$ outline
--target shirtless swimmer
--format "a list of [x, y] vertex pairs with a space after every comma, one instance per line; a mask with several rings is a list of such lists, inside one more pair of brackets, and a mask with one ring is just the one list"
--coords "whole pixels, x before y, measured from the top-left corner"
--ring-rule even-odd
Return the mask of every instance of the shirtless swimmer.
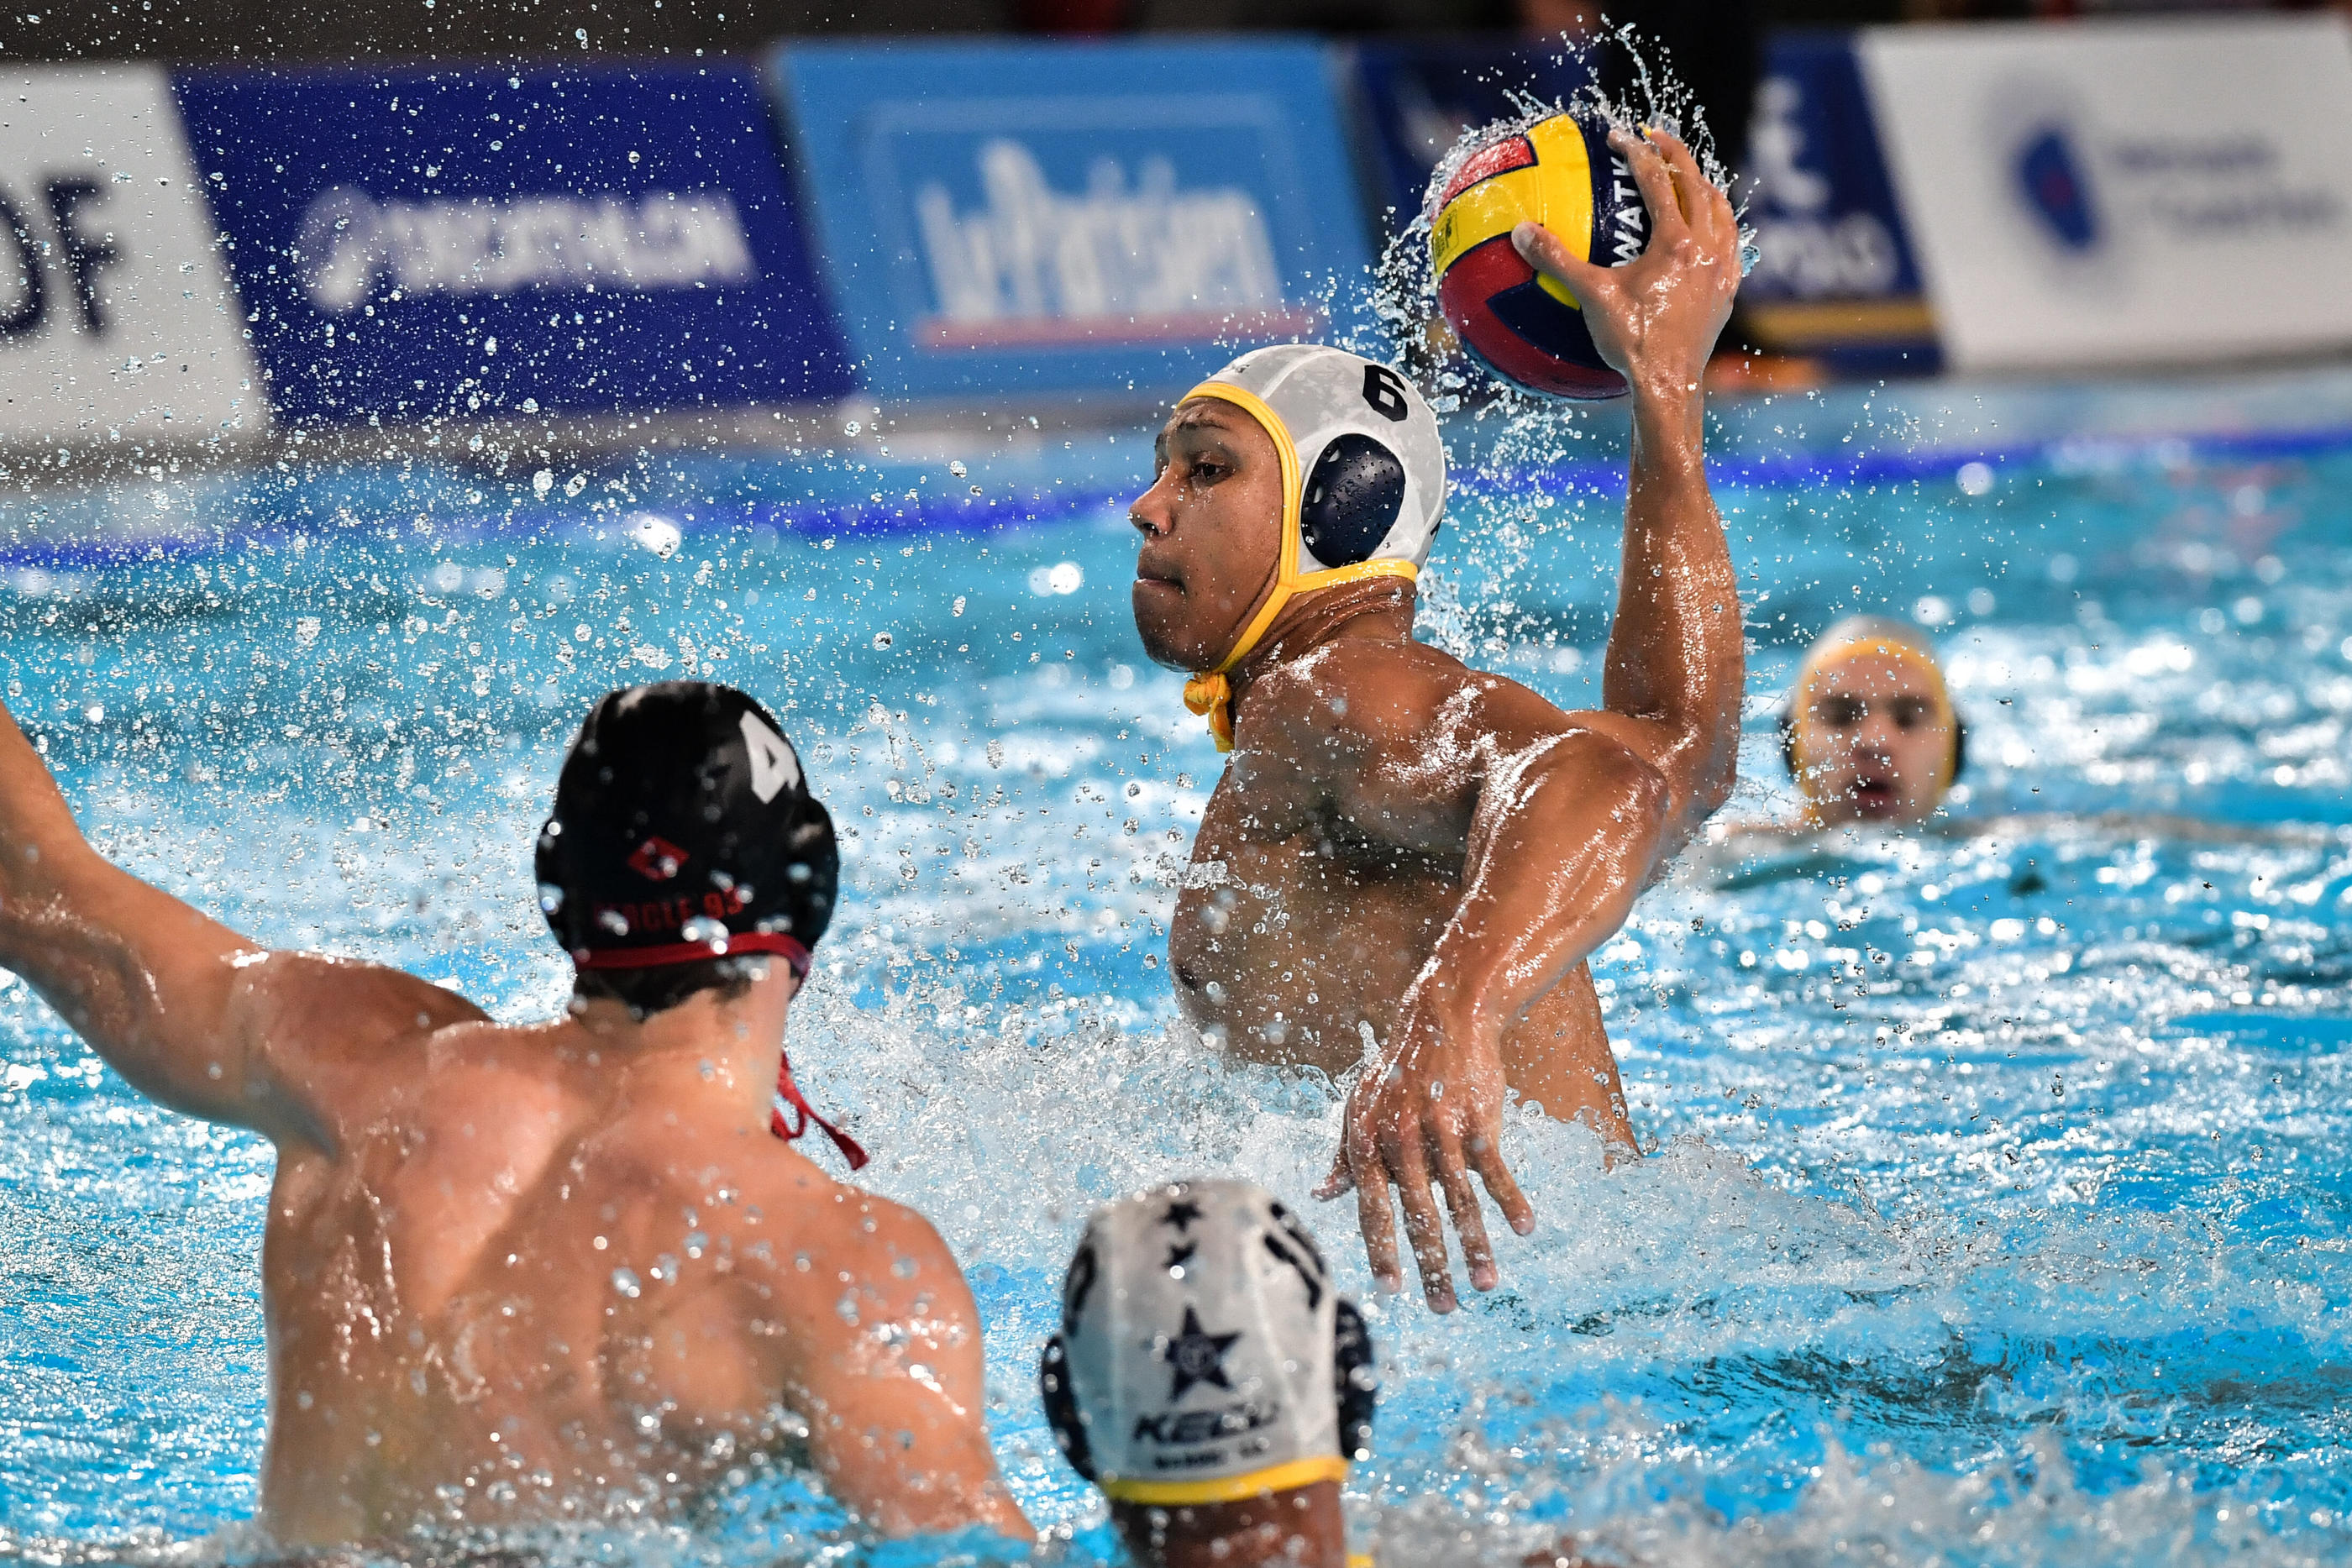
[[[767, 710], [729, 687], [682, 682], [617, 691], [595, 706], [564, 764], [538, 853], [541, 905], [578, 969], [566, 1016], [531, 1026], [498, 1026], [475, 1003], [414, 976], [365, 963], [265, 949], [105, 862], [86, 841], [32, 745], [0, 707], [0, 965], [21, 975], [133, 1086], [176, 1111], [261, 1132], [277, 1146], [262, 1258], [271, 1385], [259, 1522], [281, 1548], [394, 1543], [422, 1529], [638, 1516], [688, 1501], [763, 1452], [803, 1454], [837, 1499], [886, 1535], [987, 1527], [1024, 1540], [1032, 1533], [998, 1478], [982, 1418], [982, 1347], [975, 1304], [950, 1253], [920, 1216], [832, 1179], [789, 1143], [815, 1120], [779, 1058], [792, 1002], [832, 912], [838, 862], [831, 823]], [[771, 1107], [773, 1090], [797, 1111], [797, 1125]]]
[[1620, 602], [1606, 656], [1602, 710], [1573, 713], [1412, 640], [1413, 580], [1437, 527], [1444, 459], [1429, 408], [1396, 372], [1335, 350], [1290, 345], [1250, 353], [1186, 396], [1161, 433], [1157, 481], [1130, 510], [1141, 538], [1132, 598], [1139, 632], [1152, 659], [1198, 674], [1186, 692], [1234, 755], [1207, 807], [1170, 936], [1178, 998], [1189, 1016], [1235, 1056], [1341, 1072], [1378, 1048], [1352, 1094], [1327, 1198], [1355, 1186], [1370, 1265], [1384, 1288], [1402, 1287], [1390, 1186], [1398, 1188], [1428, 1302], [1441, 1312], [1455, 1304], [1436, 1194], [1450, 1209], [1474, 1286], [1498, 1280], [1471, 1172], [1523, 1234], [1535, 1219], [1498, 1151], [1506, 1089], [1632, 1146], [1622, 1096], [1585, 957], [1622, 925], [1636, 894], [1732, 788], [1743, 677], [1741, 612], [1725, 538], [1701, 465], [1701, 375], [1739, 279], [1738, 227], [1727, 202], [1676, 138], [1621, 136], [1654, 225], [1647, 252], [1621, 269], [1589, 267], [1532, 224], [1513, 236], [1527, 258], [1574, 291], [1601, 351], [1631, 382], [1633, 443]]

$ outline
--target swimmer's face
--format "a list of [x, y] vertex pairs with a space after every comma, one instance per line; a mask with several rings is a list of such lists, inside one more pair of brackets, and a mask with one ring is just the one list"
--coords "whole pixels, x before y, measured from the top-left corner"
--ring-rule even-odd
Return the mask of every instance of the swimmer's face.
[[1283, 496], [1279, 455], [1268, 433], [1238, 407], [1205, 397], [1182, 403], [1158, 437], [1155, 483], [1129, 509], [1141, 538], [1131, 595], [1136, 625], [1148, 655], [1161, 665], [1202, 672], [1220, 663], [1277, 576]]
[[1799, 752], [1807, 764], [1801, 786], [1821, 821], [1910, 824], [1923, 821], [1934, 812], [1951, 761], [1954, 733], [1928, 682], [1912, 666], [1885, 654], [1866, 653], [1846, 659], [1820, 679], [1809, 709], [1797, 716]]

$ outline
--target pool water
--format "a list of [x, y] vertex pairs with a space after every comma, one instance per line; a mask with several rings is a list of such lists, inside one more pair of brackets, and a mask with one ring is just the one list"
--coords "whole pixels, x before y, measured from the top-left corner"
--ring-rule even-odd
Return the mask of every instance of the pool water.
[[[1937, 622], [1969, 731], [1970, 773], [1942, 831], [1701, 845], [1593, 961], [1649, 1159], [1605, 1175], [1581, 1130], [1520, 1124], [1511, 1152], [1542, 1224], [1504, 1248], [1504, 1288], [1441, 1320], [1412, 1302], [1369, 1302], [1387, 1381], [1374, 1459], [1349, 1483], [1356, 1527], [1393, 1562], [1503, 1562], [1569, 1535], [1602, 1561], [1646, 1563], [2352, 1562], [2352, 374], [2306, 371], [2189, 383], [2011, 388], [1939, 384], [1721, 405], [1713, 446], [1754, 641], [1743, 782], [1723, 821], [1785, 813], [1771, 714], [1802, 640], [1844, 612], [1896, 609]], [[1220, 760], [1129, 627], [1122, 498], [1144, 480], [1150, 436], [929, 435], [898, 430], [793, 457], [646, 457], [581, 470], [518, 452], [467, 468], [410, 455], [69, 486], [40, 472], [0, 510], [0, 673], [94, 837], [113, 856], [261, 938], [410, 966], [517, 1019], [559, 1006], [567, 977], [532, 905], [528, 854], [562, 747], [593, 695], [629, 680], [704, 674], [755, 691], [783, 716], [843, 831], [848, 897], [793, 1040], [804, 1086], [877, 1152], [866, 1178], [936, 1221], [970, 1272], [987, 1322], [992, 1432], [1020, 1500], [1073, 1563], [1113, 1557], [1101, 1506], [1053, 1454], [1031, 1380], [1067, 1250], [1089, 1206], [1153, 1178], [1244, 1171], [1305, 1207], [1354, 1291], [1370, 1296], [1349, 1213], [1311, 1203], [1338, 1126], [1332, 1085], [1223, 1067], [1174, 1026], [1162, 963], [1171, 886]], [[0, 1007], [0, 1556], [30, 1562], [220, 1560], [245, 1553], [267, 1416], [257, 1268], [267, 1146], [147, 1106], [12, 979]], [[1593, 702], [1616, 556], [1622, 414], [1527, 420], [1459, 414], [1464, 478], [1428, 583], [1427, 633], [1570, 705]], [[676, 1527], [536, 1542], [560, 1560], [968, 1561], [983, 1542], [866, 1548], [794, 1477], [762, 1473]]]

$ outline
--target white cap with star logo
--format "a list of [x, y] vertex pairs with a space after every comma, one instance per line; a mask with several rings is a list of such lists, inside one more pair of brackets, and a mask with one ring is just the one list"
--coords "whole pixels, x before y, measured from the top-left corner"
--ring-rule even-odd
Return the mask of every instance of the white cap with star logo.
[[1266, 1191], [1244, 1180], [1218, 1179], [1173, 1183], [1107, 1206], [1094, 1214], [1065, 1281], [1062, 1336], [1048, 1355], [1048, 1407], [1068, 1455], [1116, 1500], [1169, 1506], [1231, 1500], [1341, 1478], [1346, 1470], [1339, 1401], [1349, 1371], [1335, 1372], [1335, 1341], [1342, 1311], [1324, 1261], [1304, 1226]]

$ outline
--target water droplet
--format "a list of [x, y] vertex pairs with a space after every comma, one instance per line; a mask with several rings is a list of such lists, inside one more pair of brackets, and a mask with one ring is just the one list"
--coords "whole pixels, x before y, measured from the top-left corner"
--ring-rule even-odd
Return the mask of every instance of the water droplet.
[[621, 1294], [631, 1299], [637, 1299], [641, 1293], [641, 1288], [637, 1276], [631, 1270], [625, 1268], [617, 1268], [613, 1270], [611, 1278], [614, 1289]]
[[893, 645], [893, 634], [886, 631], [878, 632], [874, 637], [872, 645], [877, 651], [887, 650]]
[[657, 515], [642, 513], [631, 519], [628, 536], [640, 546], [667, 560], [677, 549], [682, 538], [681, 530], [675, 522]]

